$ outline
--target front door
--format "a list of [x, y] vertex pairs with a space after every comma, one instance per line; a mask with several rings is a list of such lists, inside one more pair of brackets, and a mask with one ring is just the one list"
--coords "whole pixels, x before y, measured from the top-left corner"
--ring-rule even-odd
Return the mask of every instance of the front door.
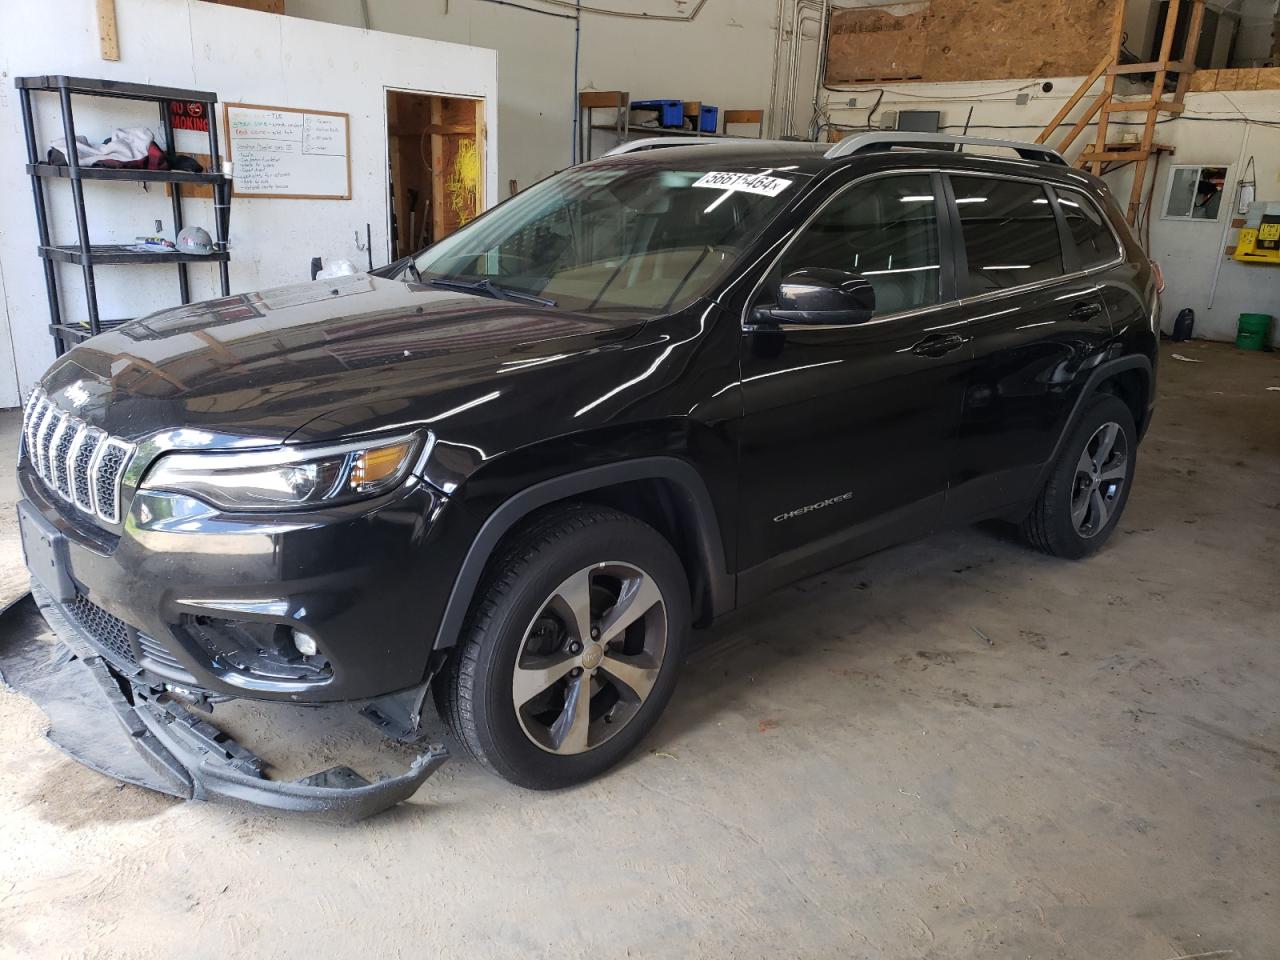
[[838, 192], [792, 240], [753, 298], [753, 305], [772, 302], [780, 279], [801, 268], [834, 268], [865, 276], [876, 292], [876, 309], [871, 319], [851, 325], [808, 326], [795, 324], [746, 325], [740, 346], [744, 415], [741, 439], [741, 497], [739, 543], [740, 596], [746, 596], [880, 547], [927, 532], [941, 515], [948, 455], [957, 430], [970, 346], [960, 324], [941, 222], [946, 215], [937, 174], [915, 173], [880, 176], [855, 183]]

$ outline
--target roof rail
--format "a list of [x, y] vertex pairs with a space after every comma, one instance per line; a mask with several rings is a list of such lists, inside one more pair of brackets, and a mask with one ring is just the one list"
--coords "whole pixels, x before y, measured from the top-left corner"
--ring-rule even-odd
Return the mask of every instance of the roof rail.
[[901, 131], [874, 131], [854, 134], [841, 139], [826, 152], [825, 157], [829, 159], [841, 158], [864, 151], [887, 150], [897, 147], [946, 150], [958, 152], [963, 145], [972, 145], [1008, 149], [1014, 151], [1023, 159], [1067, 165], [1065, 160], [1058, 152], [1042, 144], [1038, 144], [991, 138], [968, 136], [956, 136], [923, 132]]
[[604, 157], [620, 155], [633, 152], [669, 147], [681, 146], [706, 145], [710, 146], [724, 143], [747, 144], [768, 144], [793, 146], [807, 142], [801, 141], [773, 140], [747, 137], [701, 137], [691, 134], [687, 136], [648, 137], [622, 143], [603, 153]]

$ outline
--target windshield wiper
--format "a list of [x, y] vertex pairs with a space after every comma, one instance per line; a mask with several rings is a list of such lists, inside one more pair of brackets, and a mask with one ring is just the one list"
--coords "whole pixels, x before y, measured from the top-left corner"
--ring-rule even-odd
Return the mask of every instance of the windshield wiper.
[[410, 274], [414, 281], [420, 284], [424, 282], [422, 275], [416, 265], [415, 260], [411, 257], [408, 261], [405, 268], [408, 273]]
[[445, 278], [433, 278], [426, 282], [434, 286], [461, 290], [480, 294], [503, 300], [527, 302], [546, 307], [555, 307], [557, 304], [555, 300], [542, 297], [494, 284], [488, 277], [473, 281]]

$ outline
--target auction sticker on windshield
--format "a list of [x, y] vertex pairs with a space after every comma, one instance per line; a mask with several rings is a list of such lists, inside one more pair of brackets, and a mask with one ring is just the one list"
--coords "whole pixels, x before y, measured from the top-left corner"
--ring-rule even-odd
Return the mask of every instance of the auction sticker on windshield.
[[739, 191], [771, 197], [775, 197], [790, 186], [792, 181], [760, 174], [752, 174], [728, 172], [709, 172], [693, 183], [692, 187], [697, 187]]

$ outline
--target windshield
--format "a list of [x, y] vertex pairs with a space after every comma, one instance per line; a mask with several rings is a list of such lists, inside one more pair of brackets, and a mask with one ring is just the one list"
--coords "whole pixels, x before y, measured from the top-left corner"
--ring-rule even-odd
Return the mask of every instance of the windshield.
[[569, 169], [534, 186], [410, 260], [400, 278], [493, 296], [598, 314], [649, 315], [673, 311], [708, 291], [809, 176], [792, 171], [743, 168], [725, 170], [695, 169], [687, 161], [677, 168], [654, 153], [620, 162]]

